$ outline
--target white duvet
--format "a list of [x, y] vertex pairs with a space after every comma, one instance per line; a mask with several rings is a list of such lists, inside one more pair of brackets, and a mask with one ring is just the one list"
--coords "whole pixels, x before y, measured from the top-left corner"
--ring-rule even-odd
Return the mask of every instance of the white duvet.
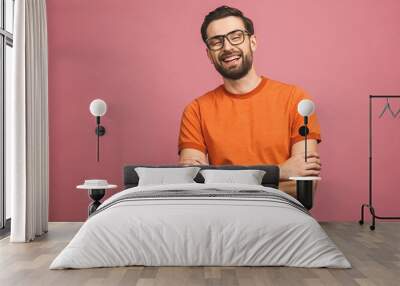
[[50, 265], [50, 269], [105, 267], [134, 265], [157, 266], [270, 266], [315, 267], [350, 268], [350, 264], [342, 253], [330, 239], [315, 219], [293, 206], [272, 200], [268, 201], [261, 198], [211, 197], [185, 197], [141, 199], [121, 201], [113, 204], [116, 200], [135, 192], [178, 190], [206, 191], [210, 189], [221, 191], [260, 190], [277, 195], [298, 203], [295, 199], [276, 189], [254, 185], [230, 184], [204, 184], [192, 183], [186, 184], [143, 186], [127, 189], [109, 198], [99, 207], [99, 211], [85, 222], [71, 241]]

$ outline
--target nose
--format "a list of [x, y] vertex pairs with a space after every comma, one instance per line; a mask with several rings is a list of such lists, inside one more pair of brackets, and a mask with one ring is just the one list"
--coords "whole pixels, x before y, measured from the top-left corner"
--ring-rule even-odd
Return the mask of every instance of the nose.
[[224, 42], [223, 49], [226, 50], [230, 50], [234, 47], [233, 46], [229, 41], [226, 36], [225, 38], [224, 36]]

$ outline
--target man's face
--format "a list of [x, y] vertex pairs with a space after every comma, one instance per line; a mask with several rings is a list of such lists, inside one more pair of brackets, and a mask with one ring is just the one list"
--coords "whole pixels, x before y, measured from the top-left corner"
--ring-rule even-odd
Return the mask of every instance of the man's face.
[[[231, 44], [225, 37], [224, 40], [224, 44], [222, 49], [215, 51], [207, 49], [208, 56], [218, 72], [225, 78], [236, 80], [245, 76], [252, 67], [253, 59], [253, 53], [256, 48], [255, 35], [251, 36], [245, 33], [243, 43], [236, 45]], [[230, 32], [237, 30], [246, 30], [243, 21], [238, 17], [231, 16], [212, 21], [207, 28], [207, 35], [209, 39], [215, 36], [228, 34]]]

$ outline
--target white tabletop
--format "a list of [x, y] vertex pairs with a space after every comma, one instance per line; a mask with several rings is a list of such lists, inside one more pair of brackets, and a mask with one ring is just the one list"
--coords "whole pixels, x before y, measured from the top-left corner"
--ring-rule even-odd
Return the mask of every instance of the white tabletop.
[[83, 185], [79, 185], [75, 187], [78, 189], [93, 189], [91, 190], [96, 189], [113, 189], [117, 187], [117, 185], [113, 185], [101, 186], [93, 186]]
[[306, 180], [319, 181], [323, 179], [321, 177], [313, 176], [306, 176], [302, 177], [289, 177], [289, 180], [304, 181]]

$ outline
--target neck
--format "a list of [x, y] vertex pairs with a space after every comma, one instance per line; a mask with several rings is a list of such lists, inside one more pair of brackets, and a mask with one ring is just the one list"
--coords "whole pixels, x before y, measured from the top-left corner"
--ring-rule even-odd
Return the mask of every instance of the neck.
[[236, 94], [244, 94], [249, 92], [258, 86], [262, 79], [261, 77], [257, 75], [257, 74], [253, 67], [248, 73], [247, 75], [237, 80], [227, 79], [228, 78], [223, 78], [224, 82], [224, 85], [225, 89], [231, 93]]

